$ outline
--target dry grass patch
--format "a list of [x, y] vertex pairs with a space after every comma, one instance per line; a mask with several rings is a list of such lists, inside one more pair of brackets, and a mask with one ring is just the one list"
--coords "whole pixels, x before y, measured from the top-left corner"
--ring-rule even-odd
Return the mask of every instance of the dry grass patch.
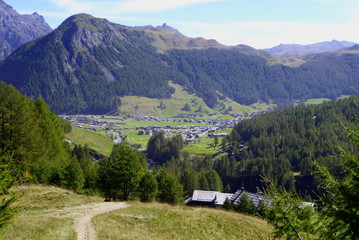
[[0, 229], [0, 240], [10, 240], [8, 239], [17, 240], [69, 240], [76, 239], [76, 234], [71, 227], [73, 223], [73, 219], [69, 218], [59, 218], [36, 215], [38, 216], [32, 216], [20, 214], [13, 218], [12, 222]]
[[103, 198], [92, 196], [80, 195], [68, 190], [52, 186], [34, 185], [30, 185], [26, 186], [17, 186], [13, 188], [13, 192], [17, 194], [17, 199], [14, 204], [17, 208], [22, 214], [29, 214], [34, 211], [43, 211], [81, 205], [84, 204], [96, 202], [102, 202]]
[[6, 240], [10, 239], [15, 240], [29, 239], [34, 240], [67, 240], [76, 239], [76, 234], [72, 228], [73, 218], [57, 218], [52, 216], [48, 216], [47, 213], [50, 213], [62, 208], [97, 202], [103, 202], [103, 199], [99, 197], [93, 197], [76, 194], [70, 191], [52, 186], [34, 185], [30, 185], [26, 186], [16, 186], [11, 190], [16, 194], [17, 198], [13, 205], [13, 206], [17, 212], [11, 221], [5, 227], [0, 229], [0, 240]]
[[237, 239], [268, 239], [271, 234], [271, 227], [262, 219], [231, 212], [219, 210], [202, 208], [193, 208], [182, 206], [173, 206], [156, 203], [148, 204], [136, 203], [132, 203], [130, 207], [95, 217], [93, 220], [99, 240], [116, 239], [180, 239]]

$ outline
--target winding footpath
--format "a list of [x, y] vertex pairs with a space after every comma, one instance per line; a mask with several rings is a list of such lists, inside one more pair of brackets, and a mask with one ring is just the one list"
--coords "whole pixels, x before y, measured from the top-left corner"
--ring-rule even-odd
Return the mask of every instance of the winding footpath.
[[57, 210], [55, 213], [46, 214], [50, 216], [61, 217], [73, 217], [74, 221], [73, 228], [77, 234], [77, 240], [96, 240], [96, 233], [92, 225], [91, 221], [94, 216], [105, 213], [115, 210], [128, 207], [129, 205], [125, 203], [119, 202], [105, 202], [101, 203], [95, 203]]

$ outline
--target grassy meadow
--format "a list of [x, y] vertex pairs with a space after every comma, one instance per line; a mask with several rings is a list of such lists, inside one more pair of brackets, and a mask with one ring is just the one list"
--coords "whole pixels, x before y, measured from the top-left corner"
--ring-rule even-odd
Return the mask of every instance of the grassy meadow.
[[304, 103], [307, 105], [313, 104], [315, 105], [323, 103], [326, 101], [330, 101], [330, 99], [326, 98], [315, 98], [313, 99], [309, 99]]
[[14, 206], [17, 212], [10, 223], [3, 228], [0, 228], [0, 240], [30, 240], [69, 240], [76, 239], [76, 234], [72, 228], [73, 220], [72, 218], [59, 218], [45, 215], [58, 209], [96, 202], [102, 202], [103, 198], [80, 195], [63, 189], [51, 186], [32, 185], [30, 186], [22, 186], [14, 187], [12, 191], [16, 194], [17, 198], [13, 206]]
[[[116, 210], [108, 213], [95, 216], [92, 221], [99, 240], [118, 239], [192, 239], [270, 239], [272, 227], [267, 222], [259, 218], [222, 210], [181, 206], [175, 206], [158, 203], [142, 203], [131, 201], [128, 208]], [[76, 233], [72, 227], [74, 221], [73, 217], [51, 216], [47, 215], [67, 207], [79, 206], [85, 204], [103, 202], [103, 198], [79, 195], [69, 191], [51, 186], [32, 185], [16, 187], [12, 190], [18, 195], [15, 203], [18, 213], [13, 217], [12, 221], [0, 229], [0, 240], [29, 240], [69, 240], [76, 239]]]
[[93, 220], [94, 226], [98, 233], [98, 240], [121, 239], [136, 239], [138, 240], [151, 239], [163, 240], [168, 239], [237, 239], [269, 239], [271, 234], [271, 227], [263, 220], [259, 218], [221, 210], [202, 208], [194, 208], [183, 206], [174, 206], [157, 203], [150, 203], [148, 204], [133, 202], [130, 207], [105, 214], [96, 216]]
[[67, 134], [66, 133], [66, 138], [70, 140], [71, 142], [75, 142], [82, 145], [88, 144], [89, 148], [93, 149], [102, 154], [108, 157], [111, 153], [114, 143], [111, 139], [100, 133], [81, 128], [73, 127], [71, 132]]
[[[218, 105], [213, 109], [209, 108], [203, 100], [204, 99], [198, 97], [194, 94], [190, 94], [181, 86], [170, 81], [168, 85], [172, 87], [176, 90], [171, 99], [157, 99], [134, 96], [126, 96], [121, 98], [121, 106], [118, 108], [120, 115], [134, 115], [153, 116], [166, 117], [181, 114], [200, 114], [207, 115], [213, 113], [224, 113], [229, 108], [233, 109], [228, 113], [237, 113], [239, 114], [250, 113], [264, 110], [274, 106], [263, 103], [256, 103], [249, 106], [241, 105], [226, 97], [222, 100], [218, 100]], [[189, 104], [191, 109], [190, 111], [183, 111], [185, 104]], [[165, 108], [160, 108], [162, 102]]]

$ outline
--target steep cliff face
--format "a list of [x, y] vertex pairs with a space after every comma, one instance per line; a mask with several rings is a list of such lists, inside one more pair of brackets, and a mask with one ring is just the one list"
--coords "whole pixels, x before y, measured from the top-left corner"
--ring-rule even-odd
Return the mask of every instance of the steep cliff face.
[[8, 56], [17, 48], [25, 43], [47, 34], [51, 32], [52, 30], [49, 25], [45, 22], [44, 18], [38, 14], [36, 12], [30, 15], [22, 15], [16, 12], [11, 6], [7, 5], [4, 1], [0, 0], [0, 60], [4, 59]]

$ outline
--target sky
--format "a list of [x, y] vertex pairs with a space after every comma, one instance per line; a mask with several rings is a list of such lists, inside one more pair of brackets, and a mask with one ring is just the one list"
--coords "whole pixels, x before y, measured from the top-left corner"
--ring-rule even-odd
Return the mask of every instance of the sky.
[[105, 18], [112, 22], [130, 26], [161, 25], [165, 23], [177, 29], [186, 36], [193, 37], [203, 37], [207, 39], [214, 39], [223, 44], [230, 45], [245, 44], [259, 49], [268, 48], [281, 44], [308, 44], [325, 41], [338, 40], [344, 40], [359, 43], [359, 0], [353, 0], [103, 0], [3, 0], [20, 13], [25, 14], [36, 12], [44, 16], [47, 23], [54, 29], [60, 25], [67, 17], [79, 13], [87, 13], [96, 17]]

